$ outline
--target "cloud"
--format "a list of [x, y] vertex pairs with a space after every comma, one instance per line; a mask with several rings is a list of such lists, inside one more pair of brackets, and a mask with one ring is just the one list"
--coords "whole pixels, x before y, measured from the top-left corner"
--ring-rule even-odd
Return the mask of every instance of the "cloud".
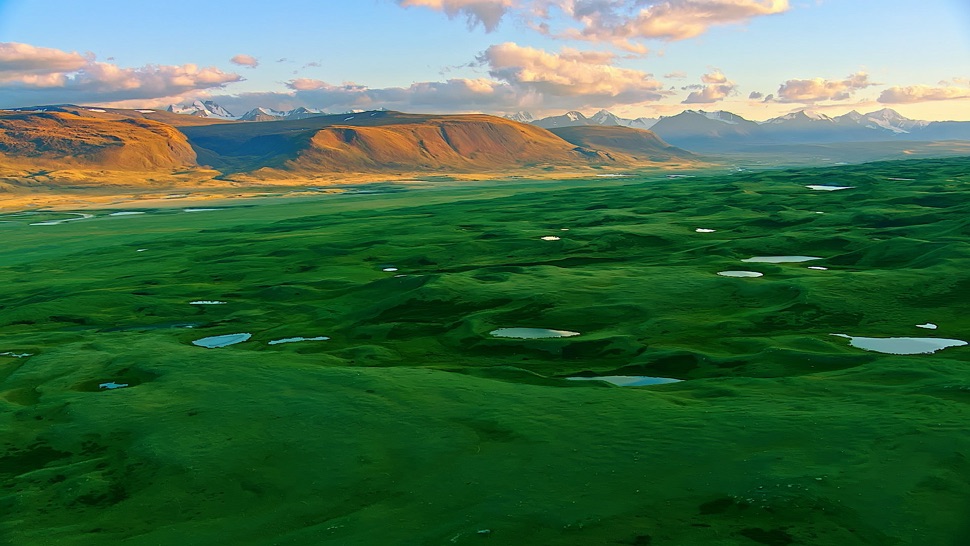
[[[526, 26], [539, 33], [557, 38], [605, 43], [642, 55], [649, 50], [637, 41], [648, 39], [657, 39], [671, 41], [688, 39], [701, 35], [713, 26], [741, 24], [757, 17], [784, 13], [790, 9], [789, 0], [670, 0], [658, 1], [636, 0], [395, 0], [400, 7], [425, 7], [446, 13], [450, 18], [465, 17], [470, 29], [480, 24], [489, 32], [494, 31], [505, 16], [513, 14], [520, 18]], [[566, 27], [559, 30], [553, 29], [553, 24], [560, 23], [564, 18]]]
[[605, 107], [617, 104], [631, 104], [659, 100], [668, 94], [661, 83], [652, 79], [652, 75], [641, 71], [613, 66], [614, 54], [606, 52], [587, 52], [566, 48], [557, 54], [508, 42], [489, 47], [479, 58], [480, 63], [488, 66], [489, 73], [493, 78], [507, 83], [521, 93], [538, 95], [555, 104], [555, 98], [568, 98], [572, 104], [580, 101]]
[[759, 100], [764, 98], [764, 94], [760, 92], [756, 91], [752, 91], [749, 95], [748, 99], [753, 100]]
[[715, 69], [712, 73], [702, 75], [702, 82], [708, 84], [723, 84], [728, 82], [727, 78], [719, 69]]
[[243, 54], [239, 54], [232, 57], [229, 61], [234, 64], [251, 68], [255, 68], [259, 65], [259, 61], [255, 57], [248, 55]]
[[487, 68], [490, 77], [472, 79], [456, 78], [443, 81], [418, 82], [406, 87], [373, 88], [352, 82], [338, 84], [311, 78], [296, 78], [286, 83], [288, 91], [279, 93], [247, 93], [236, 95], [219, 95], [210, 97], [231, 111], [246, 111], [260, 105], [283, 110], [302, 105], [338, 112], [360, 109], [384, 108], [415, 112], [511, 112], [526, 109], [538, 112], [568, 109], [601, 108], [655, 101], [671, 94], [649, 74], [635, 70], [614, 67], [615, 54], [607, 52], [583, 51], [566, 48], [556, 54], [511, 43], [505, 43], [490, 47], [478, 57], [477, 65]]
[[868, 75], [864, 72], [857, 72], [842, 80], [827, 80], [820, 78], [797, 80], [793, 79], [781, 84], [777, 93], [777, 101], [782, 102], [812, 103], [828, 100], [847, 100], [857, 91], [878, 84], [870, 81]]
[[0, 107], [7, 107], [59, 103], [103, 103], [140, 99], [154, 99], [219, 88], [242, 79], [239, 75], [225, 72], [213, 67], [205, 68], [192, 64], [178, 66], [160, 65], [148, 65], [137, 68], [125, 68], [109, 63], [95, 61], [93, 57], [83, 57], [78, 54], [14, 43], [2, 43], [0, 47]]
[[22, 43], [0, 42], [0, 82], [14, 81], [30, 75], [44, 75], [53, 73], [74, 71], [80, 69], [88, 63], [88, 59], [76, 52], [65, 52], [57, 49], [37, 47]]
[[673, 79], [683, 79], [687, 77], [686, 73], [682, 71], [673, 71], [675, 72], [668, 73], [664, 75], [664, 78]]
[[286, 83], [293, 93], [278, 94], [274, 97], [264, 96], [259, 98], [287, 101], [287, 103], [308, 105], [333, 111], [346, 111], [354, 109], [367, 109], [384, 108], [400, 110], [446, 111], [491, 110], [501, 110], [517, 105], [518, 98], [515, 90], [507, 84], [486, 79], [452, 79], [442, 82], [419, 82], [406, 87], [372, 88], [351, 82], [337, 85], [316, 79], [300, 78]]
[[683, 89], [694, 89], [682, 103], [685, 104], [706, 104], [720, 101], [729, 96], [735, 93], [737, 85], [731, 81], [718, 69], [715, 69], [710, 73], [702, 75], [701, 80], [705, 85], [695, 85], [687, 86]]
[[877, 101], [881, 103], [890, 104], [916, 103], [922, 102], [965, 99], [970, 98], [970, 88], [953, 86], [935, 87], [923, 85], [915, 85], [903, 87], [897, 86], [886, 89], [881, 93]]
[[398, 4], [404, 8], [413, 7], [424, 7], [445, 12], [449, 18], [453, 19], [461, 15], [465, 16], [470, 29], [481, 24], [487, 32], [495, 31], [501, 20], [513, 6], [513, 0], [397, 0]]
[[535, 14], [548, 16], [550, 6], [556, 6], [580, 26], [570, 27], [559, 33], [554, 33], [547, 22], [531, 25], [534, 29], [560, 38], [610, 43], [625, 50], [644, 53], [647, 49], [636, 41], [646, 39], [657, 39], [671, 41], [693, 38], [702, 34], [714, 26], [744, 23], [757, 17], [783, 13], [790, 9], [789, 0], [670, 0], [655, 2], [647, 2], [643, 0], [538, 0], [546, 9], [532, 10]]

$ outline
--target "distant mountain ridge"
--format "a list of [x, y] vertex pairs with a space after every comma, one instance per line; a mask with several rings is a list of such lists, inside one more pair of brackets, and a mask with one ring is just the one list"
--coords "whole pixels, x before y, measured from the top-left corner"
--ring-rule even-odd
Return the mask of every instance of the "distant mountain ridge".
[[[854, 111], [834, 117], [808, 110], [797, 111], [763, 121], [753, 121], [727, 111], [686, 110], [676, 115], [657, 118], [623, 118], [603, 109], [588, 117], [579, 111], [569, 111], [559, 115], [537, 118], [527, 110], [503, 116], [508, 120], [540, 127], [548, 130], [579, 126], [626, 127], [653, 131], [668, 144], [700, 152], [737, 151], [742, 147], [787, 144], [825, 144], [847, 142], [970, 140], [970, 122], [912, 120], [887, 107], [864, 114]], [[187, 105], [170, 105], [168, 112], [215, 121], [232, 120], [257, 122], [295, 120], [331, 115], [322, 110], [300, 107], [285, 112], [263, 107], [253, 109], [240, 116], [235, 116], [214, 101], [197, 101]]]
[[678, 114], [657, 119], [649, 118], [626, 119], [602, 109], [589, 117], [578, 111], [536, 119], [530, 112], [518, 112], [505, 118], [550, 129], [581, 126], [623, 126], [650, 130], [670, 144], [697, 151], [719, 151], [723, 149], [737, 149], [742, 146], [782, 144], [818, 144], [848, 142], [970, 140], [970, 122], [934, 122], [909, 119], [888, 107], [865, 114], [853, 111], [835, 118], [808, 110], [801, 110], [763, 121], [753, 121], [727, 111], [686, 110]]
[[[197, 116], [158, 110], [133, 110], [66, 105], [46, 106], [0, 111], [0, 177], [22, 181], [72, 169], [176, 175], [186, 170], [205, 171], [237, 181], [328, 180], [341, 173], [519, 173], [611, 167], [630, 168], [659, 165], [681, 167], [699, 164], [700, 160], [690, 153], [668, 145], [651, 132], [623, 127], [574, 127], [563, 137], [540, 127], [482, 114], [450, 115], [409, 114], [382, 110], [328, 115], [304, 111], [291, 111], [292, 118], [266, 123], [223, 119], [226, 110], [203, 102], [195, 106]], [[259, 108], [252, 116], [278, 117], [280, 112]]]
[[864, 114], [854, 111], [835, 117], [804, 110], [791, 113], [761, 122], [755, 122], [725, 111], [711, 112], [688, 110], [674, 116], [662, 117], [651, 129], [667, 142], [696, 151], [738, 150], [742, 147], [781, 144], [821, 144], [851, 142], [970, 140], [970, 122], [932, 122], [909, 119], [888, 108]]
[[519, 112], [504, 117], [516, 121], [534, 124], [547, 129], [578, 126], [623, 126], [638, 129], [649, 130], [658, 119], [642, 117], [634, 119], [621, 118], [604, 109], [599, 111], [589, 118], [577, 111], [570, 111], [562, 115], [536, 119], [530, 112]]

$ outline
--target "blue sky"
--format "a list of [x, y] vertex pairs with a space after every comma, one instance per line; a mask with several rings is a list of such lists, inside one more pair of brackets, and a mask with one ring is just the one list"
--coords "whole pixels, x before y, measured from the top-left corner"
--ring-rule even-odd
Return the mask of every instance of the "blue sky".
[[479, 111], [502, 114], [524, 109], [540, 115], [576, 108], [589, 114], [602, 107], [629, 117], [667, 115], [686, 109], [727, 110], [758, 120], [805, 108], [836, 115], [855, 109], [866, 112], [889, 106], [913, 118], [970, 120], [970, 1], [954, 0], [407, 0], [237, 1], [223, 7], [188, 1], [45, 0], [0, 0], [0, 108], [64, 102], [142, 107], [155, 107], [209, 97], [238, 114], [255, 106], [286, 108], [302, 105], [336, 111], [382, 107], [419, 112]]

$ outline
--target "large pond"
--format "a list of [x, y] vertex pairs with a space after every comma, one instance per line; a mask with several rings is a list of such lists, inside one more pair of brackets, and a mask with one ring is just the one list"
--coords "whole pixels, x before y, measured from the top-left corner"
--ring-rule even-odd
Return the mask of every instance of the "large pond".
[[500, 328], [490, 332], [490, 334], [496, 337], [508, 338], [527, 339], [559, 338], [577, 336], [581, 333], [572, 331], [538, 328]]
[[883, 338], [861, 337], [851, 336], [844, 334], [830, 334], [835, 336], [842, 337], [850, 340], [850, 345], [861, 349], [888, 354], [901, 355], [928, 354], [947, 348], [968, 345], [966, 341], [953, 339], [933, 338], [891, 337]]
[[208, 348], [219, 348], [243, 342], [248, 340], [253, 336], [248, 333], [238, 333], [236, 334], [231, 334], [207, 337], [191, 342], [195, 345]]
[[680, 382], [681, 380], [672, 378], [641, 376], [609, 376], [587, 377], [576, 377], [567, 377], [566, 380], [581, 381], [604, 381], [619, 386], [643, 386], [665, 384]]

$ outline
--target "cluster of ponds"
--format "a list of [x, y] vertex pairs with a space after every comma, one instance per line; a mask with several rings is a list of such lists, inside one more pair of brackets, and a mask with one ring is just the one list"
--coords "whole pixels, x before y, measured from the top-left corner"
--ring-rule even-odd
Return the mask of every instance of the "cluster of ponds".
[[[905, 337], [866, 337], [843, 334], [830, 334], [849, 340], [849, 345], [863, 350], [896, 355], [930, 354], [946, 348], [964, 346], [969, 343], [956, 339]], [[529, 340], [564, 338], [580, 336], [580, 332], [557, 329], [521, 327], [508, 327], [491, 330], [490, 335], [497, 338]], [[603, 376], [576, 376], [564, 378], [571, 381], [599, 381], [622, 387], [658, 385], [680, 382], [680, 379], [660, 377], [607, 375]], [[235, 333], [205, 337], [192, 341], [193, 345], [210, 349], [225, 347], [248, 341], [252, 338], [252, 333]], [[744, 263], [759, 263], [770, 264], [801, 263], [824, 259], [816, 256], [792, 255], [776, 255], [772, 256], [756, 256], [740, 260]], [[80, 213], [64, 213], [72, 217], [31, 223], [36, 226], [60, 225], [69, 222], [93, 218], [94, 214]], [[268, 345], [330, 340], [327, 336], [311, 337], [292, 337], [267, 341]], [[743, 270], [727, 270], [717, 272], [721, 277], [754, 278], [763, 277], [765, 273]], [[852, 186], [821, 185], [807, 185], [809, 189], [817, 191], [835, 191], [852, 189]], [[107, 382], [99, 384], [99, 389], [111, 390], [129, 387], [126, 383]], [[193, 300], [190, 305], [224, 305], [228, 302], [217, 300]], [[108, 216], [130, 216], [146, 214], [142, 211], [117, 211]], [[190, 213], [223, 210], [218, 208], [184, 208], [183, 212]], [[17, 353], [8, 351], [0, 354], [7, 357], [22, 358], [33, 356], [28, 353]], [[932, 323], [914, 325], [922, 329], [936, 330], [938, 326]], [[539, 238], [544, 241], [560, 241], [561, 236], [547, 235]], [[718, 232], [711, 228], [695, 228], [695, 232], [704, 234]], [[398, 267], [382, 266], [382, 272], [398, 272]], [[825, 271], [825, 266], [808, 266], [810, 270]], [[620, 177], [626, 175], [599, 175]], [[137, 249], [141, 253], [147, 249]], [[563, 232], [570, 230], [562, 227]]]

